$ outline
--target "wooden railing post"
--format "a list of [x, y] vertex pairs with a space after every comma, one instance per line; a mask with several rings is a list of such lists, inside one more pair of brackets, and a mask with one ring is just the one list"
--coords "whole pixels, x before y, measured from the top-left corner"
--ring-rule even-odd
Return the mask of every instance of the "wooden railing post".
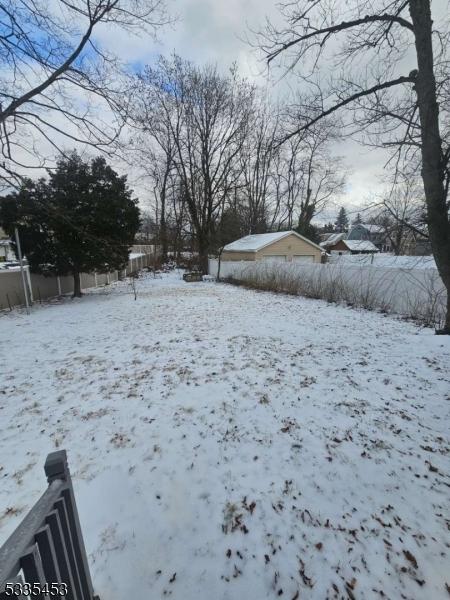
[[67, 460], [67, 455], [65, 449], [51, 453], [47, 457], [44, 468], [47, 479], [49, 484], [56, 479], [64, 480], [66, 484], [62, 494], [66, 505], [68, 522], [71, 535], [73, 549], [78, 569], [79, 579], [83, 593], [83, 597], [94, 600], [99, 600], [98, 596], [94, 596], [93, 588], [80, 522], [74, 494], [72, 481]]
[[[94, 594], [72, 483], [65, 450], [61, 450], [48, 455], [44, 466], [49, 486], [0, 549], [0, 600], [10, 596], [10, 588], [14, 583], [18, 585], [19, 594], [21, 584], [66, 585], [66, 600], [100, 600]], [[47, 590], [36, 590], [36, 598], [48, 598]]]
[[58, 479], [71, 482], [69, 469], [67, 462], [67, 454], [65, 450], [61, 450], [49, 454], [46, 459], [44, 467], [45, 474], [46, 474], [49, 485], [53, 480]]

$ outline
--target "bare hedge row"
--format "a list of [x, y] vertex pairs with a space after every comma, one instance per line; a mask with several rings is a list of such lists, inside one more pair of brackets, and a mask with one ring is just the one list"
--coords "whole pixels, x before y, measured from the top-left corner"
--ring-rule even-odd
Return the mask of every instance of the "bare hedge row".
[[256, 262], [251, 264], [235, 263], [234, 270], [229, 262], [222, 273], [225, 281], [243, 284], [251, 288], [304, 296], [366, 309], [398, 314], [418, 321], [427, 326], [442, 327], [445, 313], [446, 291], [436, 269], [398, 269], [363, 266], [335, 265], [304, 265], [285, 263], [272, 264]]

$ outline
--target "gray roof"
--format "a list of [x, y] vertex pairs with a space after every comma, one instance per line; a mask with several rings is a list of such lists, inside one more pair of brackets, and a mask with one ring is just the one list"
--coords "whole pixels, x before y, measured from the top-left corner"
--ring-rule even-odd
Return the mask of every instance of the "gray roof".
[[352, 251], [361, 251], [374, 252], [378, 252], [378, 248], [370, 241], [366, 240], [343, 240], [346, 246]]

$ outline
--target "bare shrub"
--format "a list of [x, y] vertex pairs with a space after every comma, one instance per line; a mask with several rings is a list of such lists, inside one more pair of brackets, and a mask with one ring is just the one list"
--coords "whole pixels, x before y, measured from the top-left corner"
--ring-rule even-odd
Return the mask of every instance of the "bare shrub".
[[[412, 272], [408, 274], [413, 281], [415, 288], [415, 292], [408, 294], [406, 300], [406, 313], [408, 317], [418, 320], [426, 326], [435, 326], [437, 329], [443, 327], [445, 322], [445, 306], [446, 296], [445, 291], [440, 284], [440, 280], [439, 276], [435, 270], [427, 269], [422, 280], [415, 277]], [[422, 300], [425, 296], [426, 300]]]
[[398, 269], [374, 267], [363, 265], [353, 266], [338, 264], [312, 265], [301, 265], [290, 263], [271, 263], [255, 262], [250, 265], [236, 264], [236, 271], [231, 275], [220, 280], [254, 289], [304, 296], [315, 299], [323, 299], [328, 302], [339, 303], [368, 310], [378, 310], [384, 313], [399, 314], [415, 320], [427, 326], [441, 327], [445, 320], [446, 291], [435, 269]]

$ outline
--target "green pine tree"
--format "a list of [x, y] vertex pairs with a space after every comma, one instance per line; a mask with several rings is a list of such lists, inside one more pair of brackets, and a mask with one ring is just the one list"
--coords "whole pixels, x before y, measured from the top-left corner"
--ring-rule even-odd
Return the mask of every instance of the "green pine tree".
[[345, 208], [341, 207], [339, 211], [338, 216], [335, 223], [336, 228], [338, 232], [344, 232], [348, 230], [348, 219]]
[[311, 224], [310, 222], [306, 223], [300, 220], [297, 226], [294, 230], [301, 235], [318, 244], [320, 241], [319, 233], [317, 227]]
[[96, 271], [105, 272], [124, 268], [139, 225], [139, 210], [136, 199], [132, 199], [132, 191], [128, 188], [126, 176], [120, 176], [108, 165], [103, 157], [97, 157], [86, 163], [75, 151], [68, 157], [61, 158], [47, 180], [41, 179], [36, 182], [28, 180], [19, 191], [2, 198], [0, 204], [0, 224], [13, 239], [14, 227], [19, 227], [22, 249], [26, 256], [32, 272], [50, 275], [74, 275], [74, 296], [81, 296], [80, 273]]
[[361, 214], [358, 212], [355, 219], [354, 220], [352, 224], [353, 226], [362, 224], [362, 221]]

